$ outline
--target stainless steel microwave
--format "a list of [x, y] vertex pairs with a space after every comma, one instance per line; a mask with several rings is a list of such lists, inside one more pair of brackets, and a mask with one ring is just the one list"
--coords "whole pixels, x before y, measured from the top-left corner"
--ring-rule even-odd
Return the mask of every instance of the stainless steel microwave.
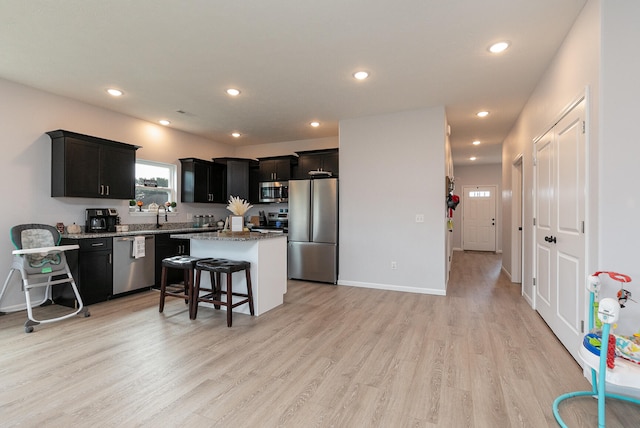
[[277, 181], [275, 182], [259, 182], [259, 202], [264, 203], [271, 203], [288, 202], [288, 181]]

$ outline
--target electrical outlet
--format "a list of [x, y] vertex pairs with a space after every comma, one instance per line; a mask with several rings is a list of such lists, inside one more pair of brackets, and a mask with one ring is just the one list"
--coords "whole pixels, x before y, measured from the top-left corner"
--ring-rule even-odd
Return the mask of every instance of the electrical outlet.
[[424, 214], [416, 214], [415, 218], [415, 222], [418, 223], [424, 223]]
[[397, 262], [395, 261], [391, 261], [391, 268], [392, 270], [396, 270], [397, 268]]

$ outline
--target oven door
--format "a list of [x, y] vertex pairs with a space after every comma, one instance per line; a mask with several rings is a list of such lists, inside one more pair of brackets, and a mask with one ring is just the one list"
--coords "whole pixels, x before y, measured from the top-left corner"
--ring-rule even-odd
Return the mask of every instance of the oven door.
[[273, 203], [288, 202], [288, 182], [284, 181], [282, 182], [263, 182], [259, 183], [259, 202], [266, 203]]

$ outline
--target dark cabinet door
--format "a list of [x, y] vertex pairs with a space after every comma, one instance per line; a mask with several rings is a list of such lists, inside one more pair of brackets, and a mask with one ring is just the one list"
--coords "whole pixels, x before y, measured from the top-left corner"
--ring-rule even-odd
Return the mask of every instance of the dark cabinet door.
[[70, 137], [65, 139], [63, 147], [58, 147], [55, 154], [52, 158], [52, 196], [98, 197], [100, 188], [100, 172], [98, 167], [100, 160], [100, 146], [97, 144], [89, 143]]
[[216, 164], [212, 164], [209, 169], [208, 182], [209, 202], [220, 203], [226, 203], [227, 199], [225, 190], [226, 186], [226, 170], [224, 166]]
[[291, 161], [288, 159], [276, 159], [274, 166], [275, 179], [278, 181], [285, 181], [291, 179]]
[[[160, 288], [161, 282], [162, 260], [165, 258], [180, 255], [188, 255], [190, 251], [190, 241], [187, 239], [176, 239], [170, 238], [170, 234], [160, 234], [156, 235], [155, 244], [155, 285]], [[177, 283], [183, 280], [183, 272], [176, 269], [169, 269], [167, 272], [167, 280], [168, 284]]]
[[274, 181], [275, 160], [266, 160], [260, 159], [259, 164], [259, 181], [263, 182]]
[[111, 250], [102, 250], [98, 251], [81, 251], [79, 261], [79, 274], [78, 281], [80, 285], [79, 290], [84, 304], [88, 305], [105, 301], [113, 295], [113, 283], [112, 254]]
[[258, 166], [254, 165], [255, 166], [250, 166], [249, 171], [249, 203], [254, 204], [260, 203], [259, 200], [260, 193], [259, 186], [260, 181], [262, 181], [260, 175], [260, 170]]
[[101, 147], [100, 158], [100, 187], [101, 194], [105, 197], [116, 199], [133, 199], [135, 196], [135, 151], [114, 147]]
[[211, 178], [210, 177], [210, 172], [211, 166], [205, 163], [195, 162], [194, 167], [193, 192], [193, 202], [211, 202], [210, 190], [209, 192]]
[[231, 196], [238, 197], [248, 202], [249, 198], [249, 162], [241, 160], [233, 160], [231, 161], [227, 161], [226, 166], [227, 173], [226, 180], [226, 200], [229, 200]]
[[322, 167], [321, 165], [322, 170], [331, 172], [333, 176], [338, 176], [339, 170], [339, 160], [338, 151], [326, 153], [323, 157], [322, 162]]

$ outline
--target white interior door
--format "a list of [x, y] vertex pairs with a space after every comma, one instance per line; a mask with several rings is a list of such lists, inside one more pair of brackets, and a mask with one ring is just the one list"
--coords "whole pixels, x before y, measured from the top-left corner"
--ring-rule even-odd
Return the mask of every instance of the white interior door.
[[535, 246], [536, 268], [535, 274], [536, 284], [536, 293], [535, 308], [552, 328], [554, 318], [552, 309], [555, 304], [552, 294], [552, 257], [552, 251], [556, 248], [547, 241], [548, 237], [553, 235], [555, 228], [554, 219], [552, 213], [553, 209], [554, 179], [554, 169], [555, 155], [554, 134], [552, 130], [541, 138], [535, 145], [535, 172], [536, 196], [535, 225]]
[[556, 126], [535, 144], [536, 164], [536, 308], [560, 340], [579, 363], [577, 352], [582, 335], [585, 304], [585, 237], [584, 233], [586, 169], [584, 107], [584, 99], [558, 122]]
[[523, 253], [522, 249], [523, 241], [523, 227], [522, 216], [523, 212], [522, 199], [523, 192], [522, 163], [522, 156], [521, 154], [513, 164], [512, 173], [512, 234], [513, 238], [512, 240], [511, 281], [515, 283], [522, 283], [522, 261]]
[[489, 251], [495, 251], [496, 247], [496, 186], [463, 186], [463, 199], [462, 203], [463, 211], [463, 229], [462, 240], [464, 250]]

